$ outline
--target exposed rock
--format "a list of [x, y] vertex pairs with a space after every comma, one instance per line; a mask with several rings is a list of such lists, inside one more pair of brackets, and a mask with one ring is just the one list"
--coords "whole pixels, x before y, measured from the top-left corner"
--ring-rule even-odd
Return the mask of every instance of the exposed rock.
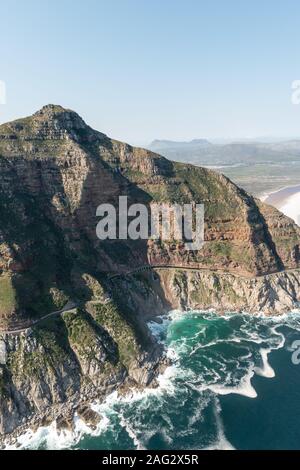
[[[299, 307], [300, 291], [300, 270], [291, 270], [252, 278], [240, 276], [229, 273], [211, 272], [207, 270], [192, 270], [165, 268], [157, 268], [156, 273], [160, 282], [153, 281], [153, 271], [144, 272], [143, 276], [134, 274], [125, 280], [121, 277], [114, 279], [116, 292], [127, 291], [127, 303], [141, 316], [145, 316], [149, 320], [172, 309], [192, 309], [205, 310], [212, 309], [220, 313], [233, 312], [263, 313], [267, 315], [283, 314]], [[142, 283], [144, 289], [139, 289]], [[147, 309], [148, 304], [152, 307]]]
[[74, 428], [73, 415], [69, 416], [59, 416], [56, 420], [56, 428], [58, 432], [65, 431], [73, 432]]
[[4, 340], [2, 339], [0, 339], [0, 365], [5, 365], [6, 363], [7, 358], [6, 353], [6, 345]]
[[223, 274], [217, 273], [185, 271], [186, 272], [174, 271], [160, 273], [160, 275], [166, 297], [174, 308], [213, 309], [220, 312], [237, 311], [243, 311], [251, 313], [263, 313], [267, 315], [281, 314], [290, 311], [298, 306], [298, 302], [300, 298], [300, 274], [299, 270], [284, 272], [253, 278], [247, 278], [227, 273]]
[[100, 415], [93, 410], [91, 409], [89, 405], [80, 405], [76, 410], [77, 413], [80, 418], [84, 421], [86, 425], [93, 429], [97, 429], [96, 428], [99, 423], [101, 419]]
[[[250, 312], [281, 313], [294, 307], [299, 299], [300, 228], [278, 211], [256, 200], [223, 176], [207, 169], [171, 162], [157, 154], [116, 141], [92, 129], [74, 112], [55, 105], [48, 105], [30, 117], [0, 126], [0, 325], [3, 332], [0, 336], [0, 435], [24, 429], [29, 423], [39, 425], [42, 419], [51, 420], [58, 418], [59, 426], [70, 428], [71, 413], [81, 400], [103, 397], [126, 382], [141, 387], [151, 384], [165, 365], [161, 346], [156, 344], [146, 325], [147, 319], [173, 308], [214, 308], [220, 310], [246, 310]], [[128, 195], [128, 203], [145, 203], [148, 208], [156, 201], [169, 205], [173, 203], [205, 203], [205, 246], [199, 251], [187, 251], [182, 242], [151, 240], [113, 240], [99, 241], [96, 235], [96, 209], [100, 203], [109, 202], [117, 207], [119, 195]], [[139, 275], [130, 275], [138, 266], [157, 266], [155, 271]], [[58, 311], [72, 300], [78, 307], [57, 315], [46, 317], [49, 313]], [[88, 410], [80, 410], [86, 420], [93, 421], [96, 417]]]

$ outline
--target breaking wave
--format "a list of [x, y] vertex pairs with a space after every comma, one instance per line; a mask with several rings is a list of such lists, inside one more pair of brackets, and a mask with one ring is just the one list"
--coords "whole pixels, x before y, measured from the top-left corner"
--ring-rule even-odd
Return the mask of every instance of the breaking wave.
[[19, 447], [24, 448], [41, 448], [122, 449], [231, 449], [235, 447], [226, 434], [226, 421], [223, 416], [222, 405], [222, 397], [230, 396], [233, 400], [238, 396], [253, 400], [259, 397], [253, 379], [258, 376], [268, 379], [274, 379], [276, 371], [269, 361], [269, 356], [275, 351], [283, 348], [288, 349], [289, 338], [300, 332], [300, 316], [298, 311], [279, 317], [251, 316], [247, 314], [229, 314], [220, 316], [212, 312], [202, 312], [194, 311], [184, 312], [174, 311], [156, 321], [148, 324], [153, 335], [165, 345], [167, 355], [173, 363], [159, 378], [158, 388], [131, 393], [125, 396], [118, 396], [116, 391], [102, 403], [94, 402], [91, 407], [102, 417], [95, 430], [89, 429], [76, 415], [74, 419], [74, 432], [58, 432], [54, 423], [35, 432], [29, 431], [19, 438]]

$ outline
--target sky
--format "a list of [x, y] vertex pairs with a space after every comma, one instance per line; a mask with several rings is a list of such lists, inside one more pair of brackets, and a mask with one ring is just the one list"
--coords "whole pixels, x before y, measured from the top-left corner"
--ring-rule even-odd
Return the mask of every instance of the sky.
[[0, 104], [0, 123], [31, 114], [46, 104], [53, 103], [75, 110], [93, 127], [117, 139], [136, 144], [146, 144], [155, 139], [189, 140], [196, 138], [252, 138], [261, 136], [284, 137], [300, 137], [300, 107], [291, 103], [292, 82], [300, 79], [300, 4], [299, 0], [253, 0], [249, 2], [237, 0], [49, 0], [0, 0], [0, 80], [6, 84], [6, 104]]

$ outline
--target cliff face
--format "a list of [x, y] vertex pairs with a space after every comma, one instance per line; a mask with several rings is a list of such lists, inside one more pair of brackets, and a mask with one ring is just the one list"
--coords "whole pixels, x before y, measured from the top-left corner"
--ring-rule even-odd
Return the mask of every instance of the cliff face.
[[[225, 308], [244, 307], [254, 310], [260, 296], [251, 295], [257, 276], [294, 269], [294, 274], [282, 290], [294, 288], [289, 300], [281, 304], [286, 310], [297, 300], [300, 259], [299, 245], [300, 228], [278, 211], [257, 201], [223, 176], [206, 169], [172, 162], [154, 153], [118, 142], [92, 129], [75, 113], [57, 106], [48, 105], [32, 116], [0, 126], [0, 326], [2, 330], [23, 329], [71, 301], [82, 309], [76, 312], [68, 312], [36, 324], [33, 328], [17, 335], [3, 334], [0, 341], [1, 369], [0, 433], [10, 431], [26, 417], [51, 404], [64, 402], [83, 390], [89, 382], [88, 394], [119, 384], [126, 376], [142, 384], [150, 380], [153, 344], [145, 325], [146, 316], [176, 305], [205, 307], [221, 305]], [[107, 201], [117, 206], [119, 195], [128, 195], [129, 203], [203, 203], [205, 207], [205, 245], [200, 251], [186, 251], [183, 244], [174, 242], [116, 240], [100, 241], [96, 236], [96, 208]], [[136, 293], [131, 280], [110, 282], [109, 275], [121, 274], [145, 265], [184, 267], [203, 270], [203, 274], [185, 273], [181, 281], [172, 273], [159, 274], [154, 287], [149, 290], [143, 277]], [[215, 291], [212, 271], [231, 274], [219, 279], [220, 288]], [[273, 304], [265, 300], [269, 311], [280, 311], [280, 304], [275, 295]], [[276, 287], [264, 277], [265, 298]], [[34, 388], [30, 383], [25, 371], [34, 376]], [[104, 303], [108, 291], [112, 297], [111, 302]], [[115, 309], [106, 315], [107, 304]], [[237, 291], [225, 297], [226, 289]], [[141, 298], [147, 299], [142, 309]], [[105, 312], [97, 315], [97, 308]], [[141, 375], [144, 365], [146, 373]]]
[[243, 311], [247, 313], [273, 315], [291, 311], [297, 307], [300, 296], [300, 270], [285, 271], [258, 277], [246, 277], [224, 272], [214, 272], [207, 270], [192, 270], [173, 268], [157, 268], [153, 271], [135, 274], [124, 280], [121, 276], [113, 281], [119, 291], [127, 290], [130, 303], [136, 312], [149, 318], [153, 317], [153, 310], [158, 314], [175, 309], [186, 310], [186, 309], [205, 310], [213, 309], [219, 313]]
[[[35, 317], [59, 307], [66, 299], [74, 296], [74, 285], [85, 297], [90, 298], [90, 289], [83, 276], [87, 274], [97, 279], [103, 274], [124, 272], [145, 264], [189, 265], [200, 268], [228, 270], [251, 276], [299, 267], [300, 260], [299, 245], [300, 229], [290, 220], [277, 211], [255, 200], [223, 176], [206, 169], [171, 162], [154, 153], [112, 140], [87, 126], [77, 114], [57, 106], [48, 105], [31, 117], [0, 126], [0, 240], [0, 268], [2, 272], [0, 287], [4, 295], [0, 303], [1, 320], [14, 323], [29, 317]], [[205, 247], [199, 251], [185, 251], [183, 244], [162, 243], [158, 241], [114, 241], [100, 242], [96, 236], [96, 208], [102, 202], [118, 203], [119, 195], [128, 195], [129, 201], [149, 204], [153, 201], [186, 203], [190, 202], [205, 203]]]
[[[91, 304], [87, 304], [86, 309], [73, 309], [62, 314], [41, 322], [36, 326], [17, 334], [0, 334], [0, 435], [10, 433], [23, 424], [25, 428], [29, 425], [40, 424], [41, 419], [45, 422], [64, 419], [70, 422], [75, 411], [79, 409], [81, 403], [96, 398], [102, 398], [128, 381], [144, 386], [150, 383], [160, 370], [161, 365], [159, 347], [153, 343], [150, 356], [143, 352], [133, 328], [128, 324], [119, 310], [112, 302], [104, 304], [95, 301]], [[147, 350], [145, 341], [142, 346]]]

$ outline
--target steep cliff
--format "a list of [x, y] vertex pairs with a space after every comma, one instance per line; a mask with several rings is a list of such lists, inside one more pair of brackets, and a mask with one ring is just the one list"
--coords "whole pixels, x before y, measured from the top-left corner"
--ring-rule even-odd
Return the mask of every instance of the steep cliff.
[[[300, 228], [278, 211], [256, 200], [223, 176], [203, 168], [172, 162], [154, 153], [116, 141], [90, 128], [75, 112], [49, 104], [32, 116], [0, 126], [0, 325], [2, 332], [0, 342], [0, 432], [9, 432], [36, 412], [45, 413], [49, 406], [76, 400], [81, 394], [90, 396], [120, 385], [126, 378], [140, 384], [149, 383], [155, 374], [159, 352], [145, 325], [146, 318], [174, 306], [188, 306], [207, 307], [263, 309], [267, 313], [290, 309], [299, 298]], [[99, 240], [96, 235], [96, 209], [100, 203], [110, 202], [117, 207], [119, 195], [127, 195], [130, 203], [143, 203], [149, 206], [156, 201], [167, 203], [203, 203], [205, 208], [205, 246], [199, 251], [186, 251], [183, 243], [157, 240]], [[169, 273], [151, 273], [150, 280], [144, 275], [137, 283], [124, 275], [139, 266], [168, 266]], [[59, 310], [71, 302], [76, 308], [44, 318], [48, 314]], [[279, 294], [279, 288], [287, 295]]]
[[[144, 264], [189, 265], [200, 268], [229, 270], [246, 275], [259, 275], [299, 267], [299, 227], [279, 212], [255, 200], [223, 176], [206, 169], [171, 162], [156, 154], [115, 141], [87, 126], [77, 114], [57, 106], [49, 105], [30, 117], [0, 126], [0, 238], [0, 268], [2, 272], [0, 287], [3, 293], [0, 305], [1, 320], [17, 322], [29, 317], [36, 317], [61, 306], [65, 299], [74, 296], [74, 286], [79, 288], [81, 294], [89, 298], [89, 288], [84, 278], [85, 273], [97, 279], [105, 274], [124, 272]], [[194, 201], [205, 205], [205, 247], [199, 251], [185, 251], [183, 244], [165, 243], [158, 241], [99, 241], [96, 236], [96, 208], [100, 203], [109, 202], [117, 204], [119, 195], [127, 195], [130, 202], [143, 202], [150, 205], [153, 200], [182, 203]]]

